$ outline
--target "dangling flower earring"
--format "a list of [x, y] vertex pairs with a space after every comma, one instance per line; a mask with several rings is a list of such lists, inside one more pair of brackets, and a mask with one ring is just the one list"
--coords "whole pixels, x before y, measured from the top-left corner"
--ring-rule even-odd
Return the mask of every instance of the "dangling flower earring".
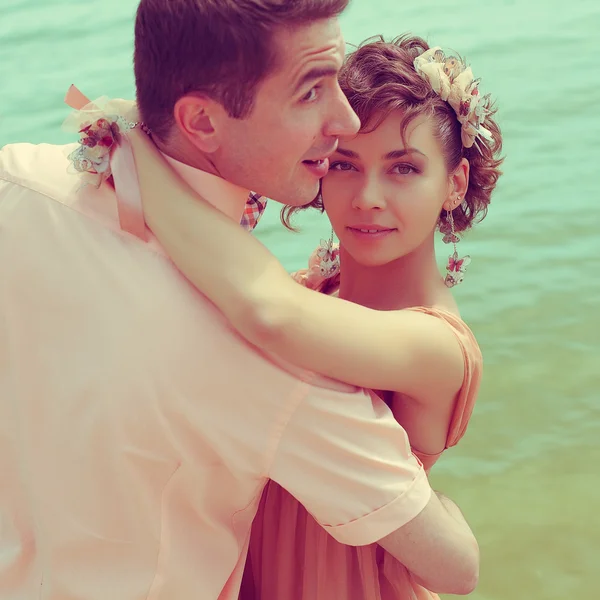
[[321, 276], [325, 278], [330, 278], [336, 276], [339, 272], [340, 268], [339, 251], [339, 244], [334, 244], [334, 232], [332, 227], [331, 235], [328, 241], [321, 240], [320, 245], [317, 251], [317, 255], [320, 259], [319, 264], [319, 271]]
[[454, 249], [453, 254], [449, 256], [448, 262], [446, 268], [447, 274], [445, 278], [445, 286], [452, 287], [459, 284], [463, 281], [466, 268], [470, 263], [471, 259], [469, 255], [459, 258], [456, 245], [460, 240], [455, 231], [452, 209], [446, 212], [446, 222], [440, 226], [440, 230], [444, 235], [442, 241], [447, 244], [452, 244]]

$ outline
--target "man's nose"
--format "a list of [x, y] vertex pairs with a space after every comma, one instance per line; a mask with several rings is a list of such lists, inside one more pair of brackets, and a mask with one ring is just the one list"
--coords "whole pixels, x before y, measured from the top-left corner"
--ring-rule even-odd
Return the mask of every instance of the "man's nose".
[[360, 120], [350, 105], [346, 97], [340, 89], [338, 89], [337, 102], [333, 103], [332, 108], [331, 115], [328, 121], [327, 126], [326, 135], [334, 137], [354, 136], [360, 130]]

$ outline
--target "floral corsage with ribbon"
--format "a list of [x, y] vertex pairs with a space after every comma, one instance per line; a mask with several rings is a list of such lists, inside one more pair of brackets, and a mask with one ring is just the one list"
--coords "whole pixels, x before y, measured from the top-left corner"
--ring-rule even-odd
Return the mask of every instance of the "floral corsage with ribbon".
[[98, 187], [112, 176], [110, 160], [111, 153], [117, 145], [121, 143], [122, 135], [136, 126], [138, 122], [132, 122], [122, 115], [131, 111], [136, 106], [132, 102], [121, 100], [109, 100], [105, 98], [101, 98], [70, 114], [63, 124], [63, 130], [70, 132], [76, 132], [79, 136], [78, 147], [67, 156], [71, 164], [70, 168], [79, 173], [83, 173], [84, 183]]
[[114, 190], [120, 229], [148, 242], [148, 232], [144, 218], [141, 196], [133, 152], [126, 133], [138, 125], [146, 133], [150, 133], [143, 125], [137, 122], [137, 107], [135, 102], [121, 99], [109, 99], [105, 97], [91, 101], [74, 86], [70, 86], [65, 97], [65, 103], [74, 110], [63, 123], [63, 130], [78, 133], [79, 141], [77, 147], [68, 154], [68, 171], [79, 176], [82, 187], [91, 185], [98, 188], [106, 181]]

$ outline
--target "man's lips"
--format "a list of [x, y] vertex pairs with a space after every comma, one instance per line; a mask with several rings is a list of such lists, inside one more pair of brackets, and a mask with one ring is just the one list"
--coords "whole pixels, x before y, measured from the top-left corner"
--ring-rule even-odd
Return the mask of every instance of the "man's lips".
[[320, 151], [319, 153], [315, 153], [302, 161], [303, 163], [314, 164], [319, 164], [329, 159], [334, 153], [337, 149], [338, 141], [336, 140], [332, 147], [326, 150]]
[[304, 160], [303, 163], [311, 173], [320, 179], [326, 175], [329, 170], [329, 161], [328, 157], [323, 159], [311, 160]]

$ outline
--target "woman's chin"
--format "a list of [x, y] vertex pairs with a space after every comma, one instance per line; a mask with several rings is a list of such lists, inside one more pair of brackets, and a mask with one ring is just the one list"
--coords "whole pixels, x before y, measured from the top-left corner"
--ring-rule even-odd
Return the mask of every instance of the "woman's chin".
[[372, 268], [382, 267], [391, 262], [390, 258], [380, 253], [372, 252], [356, 252], [354, 253], [348, 252], [353, 261], [357, 264], [363, 267]]

